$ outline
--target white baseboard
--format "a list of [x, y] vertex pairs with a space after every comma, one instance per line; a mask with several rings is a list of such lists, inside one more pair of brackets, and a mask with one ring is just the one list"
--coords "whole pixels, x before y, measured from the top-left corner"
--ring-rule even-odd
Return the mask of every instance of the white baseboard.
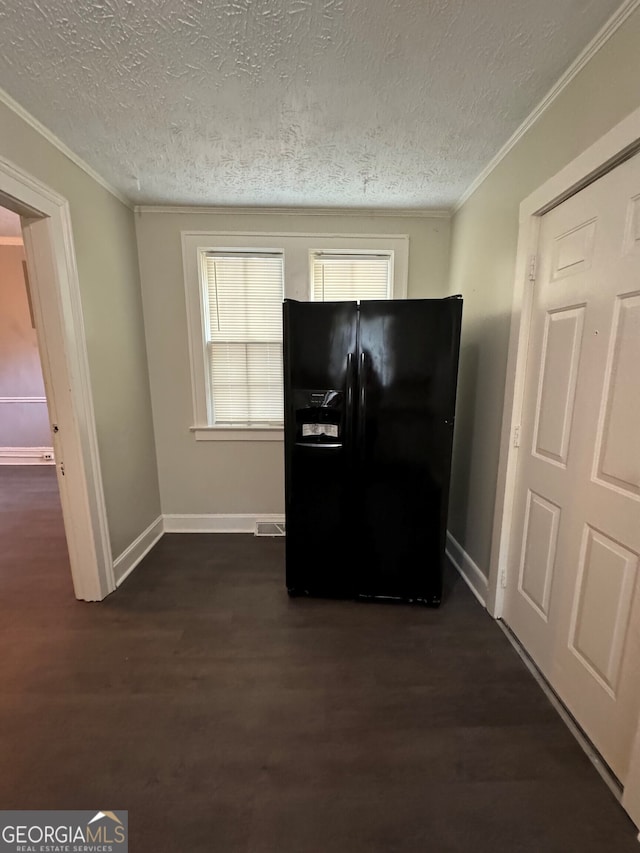
[[446, 536], [447, 537], [446, 554], [481, 604], [486, 608], [486, 602], [488, 590], [488, 580], [478, 566], [451, 534], [448, 530]]
[[496, 619], [497, 623], [553, 706], [578, 742], [616, 799], [620, 802], [622, 797], [623, 788], [586, 734], [580, 727], [568, 709], [556, 693], [519, 640], [502, 619]]
[[268, 521], [278, 523], [283, 523], [285, 519], [284, 514], [253, 513], [249, 514], [172, 514], [164, 515], [164, 531], [170, 533], [255, 533], [256, 521]]
[[[0, 447], [0, 465], [55, 465], [55, 461], [53, 458], [53, 447]], [[52, 459], [46, 459], [44, 454], [52, 454]]]
[[164, 532], [163, 517], [159, 516], [114, 560], [113, 567], [116, 585], [119, 586], [160, 539]]
[[172, 514], [160, 516], [155, 520], [114, 560], [113, 567], [117, 587], [123, 582], [165, 533], [255, 533], [256, 521], [284, 523], [285, 518], [284, 514], [259, 514], [209, 514], [197, 515]]

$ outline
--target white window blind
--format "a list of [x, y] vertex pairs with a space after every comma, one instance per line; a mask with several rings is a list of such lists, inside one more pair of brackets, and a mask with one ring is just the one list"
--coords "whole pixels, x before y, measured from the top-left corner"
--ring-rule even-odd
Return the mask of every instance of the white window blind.
[[283, 419], [282, 308], [283, 298], [283, 257], [281, 253], [206, 252], [203, 258], [208, 357], [213, 420], [215, 424], [255, 425], [281, 423]]
[[366, 255], [362, 254], [338, 254], [314, 253], [311, 258], [312, 274], [312, 300], [317, 301], [334, 301], [380, 299], [390, 298], [391, 286], [391, 253]]

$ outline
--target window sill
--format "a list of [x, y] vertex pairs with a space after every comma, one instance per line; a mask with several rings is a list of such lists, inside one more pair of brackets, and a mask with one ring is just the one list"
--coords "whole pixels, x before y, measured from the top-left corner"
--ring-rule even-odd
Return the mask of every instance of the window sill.
[[195, 426], [190, 428], [196, 441], [284, 441], [284, 427], [232, 427], [210, 426]]

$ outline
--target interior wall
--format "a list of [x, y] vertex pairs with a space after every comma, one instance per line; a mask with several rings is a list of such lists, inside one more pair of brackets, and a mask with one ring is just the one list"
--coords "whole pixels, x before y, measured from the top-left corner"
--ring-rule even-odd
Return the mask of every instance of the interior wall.
[[115, 558], [122, 553], [160, 514], [160, 506], [137, 256], [133, 212], [62, 153], [15, 112], [0, 102], [0, 155], [46, 184], [69, 201], [84, 317], [100, 459], [111, 544]]
[[195, 209], [189, 212], [142, 211], [136, 215], [138, 241], [162, 506], [164, 514], [280, 514], [284, 512], [284, 468], [283, 445], [281, 441], [196, 441], [189, 429], [193, 424], [193, 415], [181, 240], [181, 231], [232, 232], [363, 234], [407, 234], [409, 238], [408, 297], [438, 297], [447, 295], [450, 224], [448, 219], [419, 217], [258, 214], [202, 212]]
[[453, 218], [450, 292], [464, 294], [464, 311], [449, 524], [451, 533], [486, 575], [489, 567], [497, 469], [501, 450], [500, 439], [512, 303], [520, 202], [640, 105], [640, 10], [636, 10], [593, 57], [464, 204]]
[[22, 245], [0, 245], [0, 448], [18, 448], [51, 447], [52, 443], [38, 345], [32, 322], [23, 268], [24, 252]]

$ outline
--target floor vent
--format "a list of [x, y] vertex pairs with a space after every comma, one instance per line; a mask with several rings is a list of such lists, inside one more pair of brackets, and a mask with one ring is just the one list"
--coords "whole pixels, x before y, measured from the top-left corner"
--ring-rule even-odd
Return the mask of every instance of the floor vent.
[[280, 536], [285, 536], [285, 522], [261, 521], [257, 520], [255, 528], [255, 536], [267, 536], [271, 537]]

